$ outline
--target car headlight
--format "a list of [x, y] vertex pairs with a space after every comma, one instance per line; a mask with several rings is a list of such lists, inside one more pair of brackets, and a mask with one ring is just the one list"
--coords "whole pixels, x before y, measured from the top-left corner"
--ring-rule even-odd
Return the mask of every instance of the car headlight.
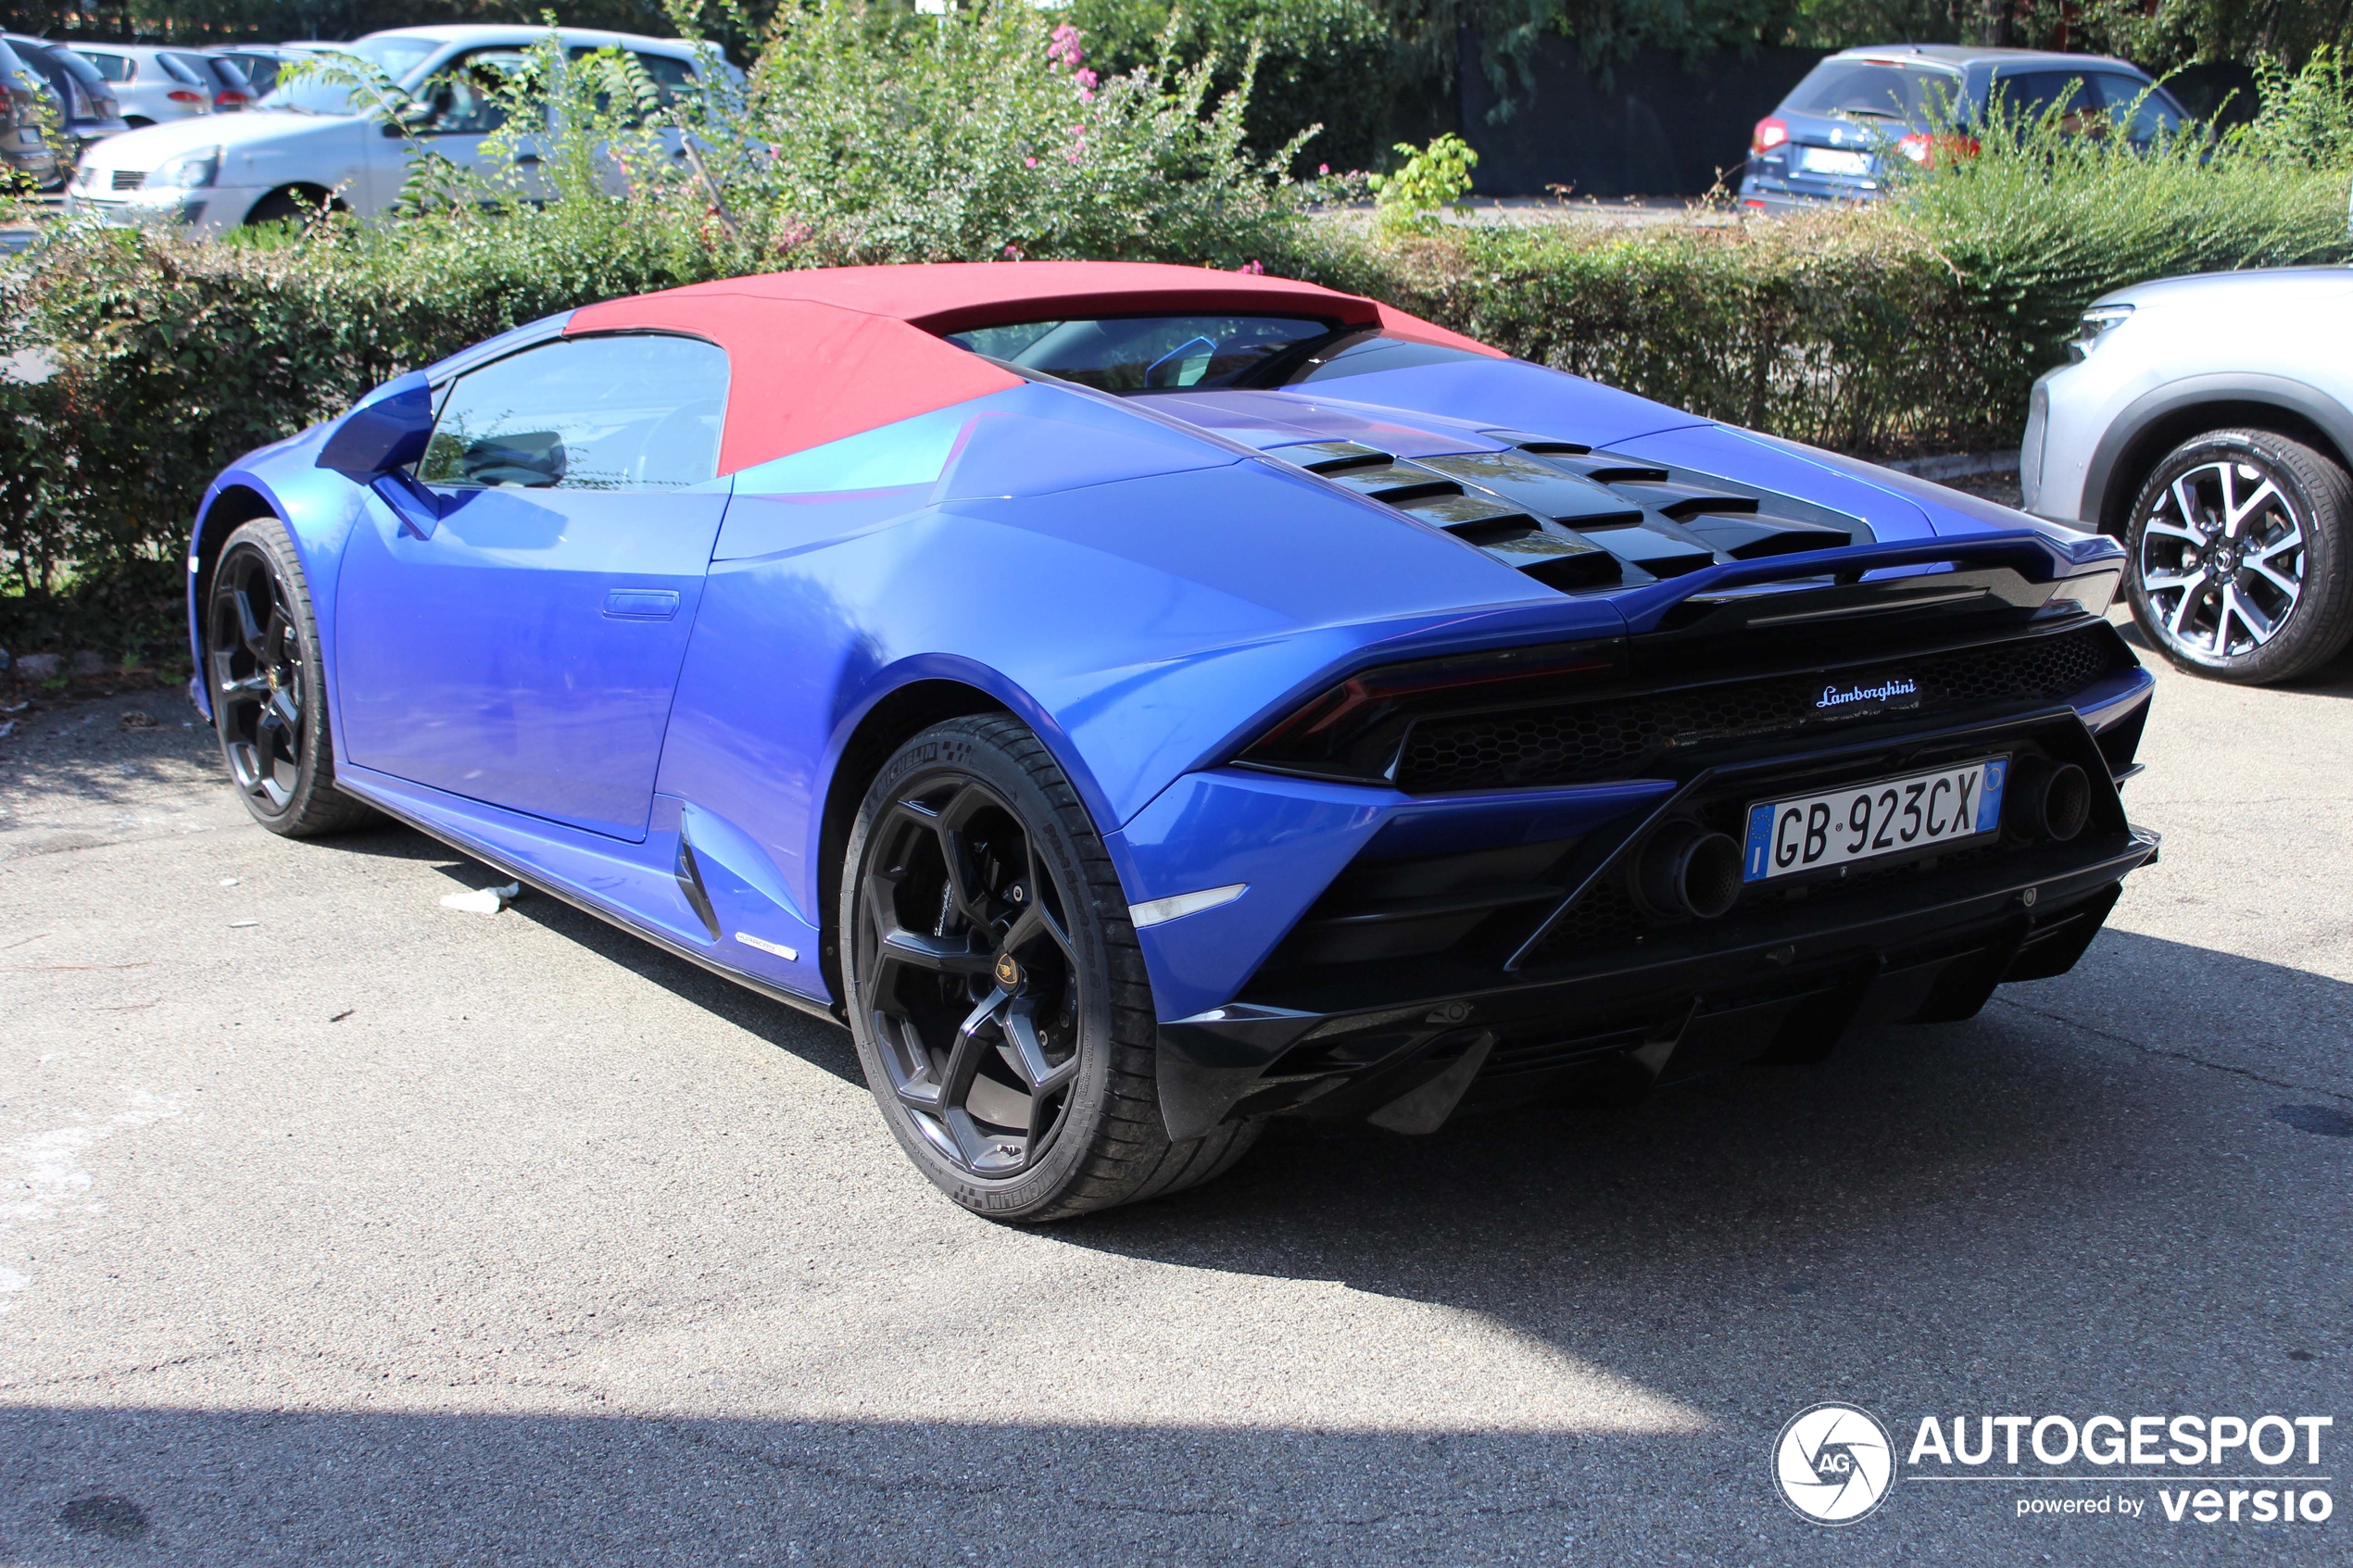
[[222, 153], [218, 146], [191, 152], [168, 160], [148, 175], [144, 183], [146, 189], [198, 189], [211, 186], [219, 175]]
[[2094, 305], [2082, 313], [2075, 337], [2068, 344], [2071, 361], [2081, 362], [2106, 336], [2133, 314], [2134, 307], [2129, 304]]

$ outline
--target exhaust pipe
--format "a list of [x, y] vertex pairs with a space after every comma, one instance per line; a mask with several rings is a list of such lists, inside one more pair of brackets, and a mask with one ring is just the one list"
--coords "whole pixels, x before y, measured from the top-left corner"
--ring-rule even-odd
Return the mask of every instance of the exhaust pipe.
[[2026, 834], [2061, 843], [2071, 841], [2087, 825], [2093, 797], [2088, 776], [2079, 765], [2029, 758], [2013, 768], [2009, 788], [2011, 795], [2005, 809], [2014, 827]]
[[1638, 862], [1633, 881], [1637, 902], [1655, 917], [1714, 920], [1730, 911], [1743, 888], [1741, 849], [1730, 837], [1685, 820], [1666, 824], [1652, 835]]

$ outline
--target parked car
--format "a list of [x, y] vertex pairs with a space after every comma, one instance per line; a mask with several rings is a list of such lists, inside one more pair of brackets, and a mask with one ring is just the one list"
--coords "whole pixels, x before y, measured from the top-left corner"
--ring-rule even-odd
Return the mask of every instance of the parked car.
[[[422, 112], [399, 125], [351, 89], [316, 77], [280, 82], [250, 115], [152, 127], [114, 141], [84, 163], [69, 191], [69, 210], [119, 222], [180, 220], [205, 232], [289, 219], [331, 204], [367, 218], [394, 205], [406, 182], [413, 145], [421, 144], [464, 169], [481, 166], [484, 138], [503, 122], [502, 113], [475, 80], [477, 73], [510, 68], [549, 30], [537, 27], [453, 25], [392, 30], [331, 50], [382, 72], [421, 101]], [[635, 54], [660, 81], [691, 82], [698, 66], [695, 47], [679, 40], [560, 28], [556, 33], [574, 53], [616, 46]]]
[[2181, 129], [2187, 118], [2173, 98], [2135, 66], [2110, 57], [1955, 45], [1900, 45], [1848, 49], [1822, 59], [1770, 116], [1757, 123], [1740, 192], [1744, 207], [1780, 212], [1830, 202], [1869, 200], [1880, 194], [1894, 168], [1926, 164], [1938, 156], [1940, 141], [1984, 122], [1997, 96], [2011, 117], [2035, 118], [2057, 107], [2066, 125], [2145, 144]]
[[2067, 971], [2155, 844], [2121, 809], [2153, 682], [2105, 614], [2123, 565], [2116, 542], [1525, 363], [1377, 302], [1269, 277], [1131, 263], [1027, 263], [798, 270], [600, 303], [522, 327], [377, 388], [344, 417], [240, 459], [208, 488], [188, 553], [195, 700], [215, 724], [236, 794], [263, 828], [303, 837], [388, 814], [773, 999], [849, 1025], [886, 1123], [914, 1163], [959, 1204], [1002, 1220], [1043, 1220], [1171, 1192], [1215, 1175], [1278, 1113], [1432, 1132], [1461, 1108], [1525, 1102], [1593, 1073], [1644, 1085], [1758, 1058], [1818, 1061], [1849, 1023], [1969, 1017], [2000, 984]]
[[103, 76], [120, 101], [123, 118], [132, 129], [213, 114], [221, 87], [196, 52], [152, 45], [77, 44], [72, 50]]
[[64, 181], [64, 166], [45, 132], [43, 109], [54, 100], [45, 77], [14, 52], [8, 44], [0, 41], [0, 162], [8, 172], [30, 181], [40, 189], [53, 188]]
[[2035, 383], [2021, 452], [2022, 503], [2032, 512], [2117, 536], [2126, 546], [2128, 598], [2145, 636], [2178, 666], [2223, 680], [2257, 684], [2288, 680], [2321, 668], [2353, 641], [2353, 372], [2343, 348], [2353, 330], [2353, 269], [2322, 267], [2193, 276], [2140, 284], [2104, 295], [2088, 308], [2070, 362]]
[[76, 157], [94, 142], [128, 130], [111, 87], [95, 69], [64, 46], [24, 35], [0, 34], [20, 62], [42, 79], [59, 117], [68, 154]]
[[289, 63], [303, 57], [308, 51], [284, 45], [241, 44], [209, 51], [213, 57], [226, 60], [234, 65], [248, 83], [257, 101], [274, 88], [279, 72]]
[[252, 107], [258, 95], [253, 89], [249, 80], [236, 61], [222, 53], [208, 51], [197, 56], [216, 84], [214, 106], [216, 112], [241, 112]]

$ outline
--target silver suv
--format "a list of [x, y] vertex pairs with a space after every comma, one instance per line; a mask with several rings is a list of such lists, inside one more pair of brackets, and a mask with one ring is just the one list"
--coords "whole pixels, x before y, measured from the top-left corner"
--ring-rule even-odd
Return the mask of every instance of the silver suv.
[[2035, 383], [2020, 458], [2024, 508], [2037, 515], [2120, 536], [2128, 547], [2127, 588], [2133, 614], [2152, 645], [2183, 668], [2228, 681], [2255, 684], [2289, 680], [2328, 662], [2353, 638], [2353, 269], [2328, 266], [2192, 276], [2140, 284], [2104, 295], [2085, 311], [2070, 362]]

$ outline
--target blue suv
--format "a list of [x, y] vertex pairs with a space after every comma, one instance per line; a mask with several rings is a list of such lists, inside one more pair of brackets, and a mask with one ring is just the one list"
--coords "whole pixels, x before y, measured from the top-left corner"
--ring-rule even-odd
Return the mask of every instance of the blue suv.
[[1909, 44], [1854, 48], [1826, 57], [1792, 91], [1775, 113], [1756, 124], [1740, 194], [1745, 208], [1772, 212], [1829, 202], [1871, 200], [1881, 193], [1898, 159], [1927, 166], [1937, 156], [1940, 122], [1966, 126], [1983, 119], [1997, 93], [2010, 113], [2038, 117], [2058, 106], [2067, 127], [2096, 134], [2115, 133], [2143, 144], [2182, 127], [2188, 118], [2177, 101], [2136, 67], [2114, 58], [2013, 49]]

